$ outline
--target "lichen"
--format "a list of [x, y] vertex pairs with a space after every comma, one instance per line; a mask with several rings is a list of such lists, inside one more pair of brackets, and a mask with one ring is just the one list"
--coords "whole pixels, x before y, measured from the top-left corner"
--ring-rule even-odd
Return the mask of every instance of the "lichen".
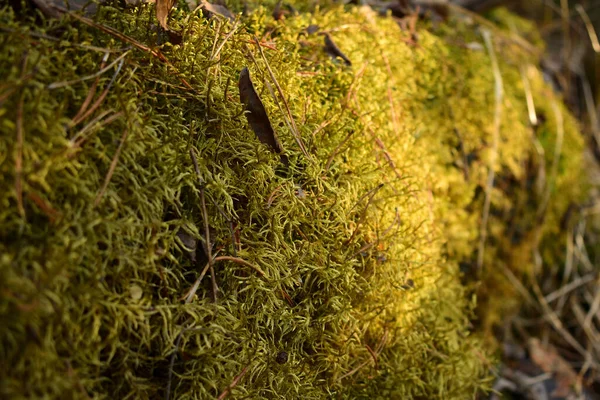
[[[464, 282], [477, 251], [491, 144], [495, 83], [488, 54], [468, 44], [482, 39], [465, 21], [419, 30], [417, 43], [391, 19], [364, 7], [327, 6], [277, 21], [261, 6], [236, 23], [175, 9], [168, 24], [184, 33], [181, 45], [173, 45], [157, 30], [152, 5], [125, 12], [104, 5], [93, 19], [125, 35], [118, 37], [69, 15], [60, 20], [17, 18], [9, 8], [1, 9], [0, 173], [0, 358], [3, 364], [0, 391], [6, 397], [87, 398], [213, 398], [230, 389], [232, 398], [468, 398], [485, 388], [491, 355], [481, 344], [515, 292], [505, 283], [499, 263], [518, 273], [530, 273], [532, 247], [560, 236], [558, 220], [580, 193], [573, 181], [579, 179], [581, 143], [575, 122], [533, 66], [527, 67], [538, 115], [546, 117], [535, 131], [529, 124], [520, 68], [528, 57], [508, 36], [496, 41], [505, 93], [489, 232], [480, 292]], [[237, 91], [238, 74], [246, 66], [289, 160], [288, 168], [256, 138], [248, 124]], [[230, 256], [214, 263], [215, 277], [205, 276], [190, 303], [184, 301], [204, 265], [191, 259], [180, 236], [183, 232], [206, 244], [204, 223], [208, 223], [212, 256]], [[530, 195], [532, 164], [551, 172], [557, 141], [556, 109], [563, 116], [563, 143], [555, 176], [549, 172], [538, 196]], [[316, 23], [352, 62], [350, 67], [323, 52], [323, 37], [304, 30]], [[511, 214], [529, 223], [520, 246], [510, 242]], [[535, 215], [549, 186], [547, 218], [541, 224]], [[481, 298], [479, 315], [483, 330], [473, 330], [475, 297]], [[217, 303], [212, 301], [211, 277], [218, 286]], [[308, 153], [300, 151], [298, 134]]]

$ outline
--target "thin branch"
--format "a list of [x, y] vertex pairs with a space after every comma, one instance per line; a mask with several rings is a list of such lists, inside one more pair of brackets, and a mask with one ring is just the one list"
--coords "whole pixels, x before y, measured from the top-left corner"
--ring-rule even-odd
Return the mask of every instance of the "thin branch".
[[600, 53], [600, 43], [597, 34], [591, 21], [587, 13], [584, 8], [581, 4], [576, 4], [575, 7], [576, 10], [580, 15], [586, 27], [587, 32], [594, 50], [596, 53]]
[[129, 53], [129, 51], [122, 54], [116, 59], [107, 66], [101, 69], [95, 73], [90, 75], [85, 76], [74, 80], [68, 81], [58, 82], [50, 84], [46, 88], [50, 90], [72, 85], [81, 82], [99, 77], [107, 71], [111, 69], [125, 58]]
[[196, 174], [200, 184], [200, 195], [201, 207], [203, 216], [205, 232], [206, 249], [208, 258], [209, 269], [211, 274], [211, 280], [213, 292], [213, 300], [216, 304], [217, 300], [217, 294], [218, 290], [214, 268], [213, 262], [212, 251], [212, 246], [210, 236], [210, 231], [206, 206], [204, 187], [204, 181], [200, 173], [196, 156], [194, 150], [190, 148], [190, 153], [194, 166]]
[[222, 400], [226, 398], [230, 393], [232, 389], [236, 386], [247, 372], [249, 368], [248, 364], [234, 379], [228, 387], [221, 393], [217, 399], [218, 400]]
[[229, 261], [242, 265], [249, 267], [256, 271], [260, 275], [265, 278], [265, 273], [258, 267], [240, 258], [231, 256], [219, 256], [214, 259], [215, 262], [220, 261]]

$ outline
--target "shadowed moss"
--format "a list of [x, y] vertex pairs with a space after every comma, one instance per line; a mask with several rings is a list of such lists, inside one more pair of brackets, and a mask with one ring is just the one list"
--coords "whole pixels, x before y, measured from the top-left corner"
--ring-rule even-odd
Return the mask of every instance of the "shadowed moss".
[[[175, 9], [169, 24], [184, 33], [182, 45], [170, 45], [158, 31], [151, 6], [125, 12], [104, 6], [94, 19], [149, 47], [142, 50], [68, 16], [59, 21], [18, 21], [7, 8], [0, 12], [2, 28], [0, 62], [1, 173], [0, 208], [0, 360], [9, 367], [2, 370], [0, 392], [7, 397], [104, 398], [215, 398], [243, 373], [231, 394], [232, 398], [469, 398], [486, 386], [489, 356], [470, 324], [476, 300], [469, 286], [462, 285], [459, 264], [469, 263], [476, 254], [493, 125], [494, 81], [488, 54], [465, 45], [482, 39], [466, 22], [420, 30], [416, 46], [391, 18], [379, 18], [371, 9], [330, 7], [276, 21], [261, 7], [236, 24]], [[483, 275], [487, 331], [501, 315], [508, 299], [496, 264], [501, 261], [516, 271], [526, 271], [534, 243], [561, 235], [553, 229], [579, 190], [571, 183], [580, 173], [581, 142], [574, 122], [533, 67], [527, 68], [538, 113], [547, 117], [535, 132], [529, 125], [519, 66], [529, 58], [512, 41], [497, 41], [506, 93], [492, 205]], [[289, 169], [257, 139], [245, 119], [237, 87], [239, 73], [246, 65], [289, 160]], [[551, 181], [547, 216], [542, 225], [536, 222], [536, 205], [527, 204], [529, 188], [501, 184], [505, 179], [526, 182], [529, 160], [552, 171], [558, 127], [553, 111], [560, 110], [564, 123], [560, 160]], [[219, 302], [211, 301], [211, 277], [205, 277], [190, 303], [183, 302], [207, 261], [201, 249], [192, 262], [181, 237], [193, 236], [202, 250], [208, 221], [212, 255], [237, 257], [214, 262]], [[522, 212], [535, 226], [536, 237], [524, 241], [523, 249], [505, 243], [509, 214]], [[309, 24], [318, 24], [353, 63], [349, 68], [323, 51], [323, 36], [304, 32]], [[308, 156], [300, 150], [289, 116], [294, 120]], [[276, 85], [280, 85], [289, 106], [289, 115]], [[199, 164], [197, 175], [190, 150]]]

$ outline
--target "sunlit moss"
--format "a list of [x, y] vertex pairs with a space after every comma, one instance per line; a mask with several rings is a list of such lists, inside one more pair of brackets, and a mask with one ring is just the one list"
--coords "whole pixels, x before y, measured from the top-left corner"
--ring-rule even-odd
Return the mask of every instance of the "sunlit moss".
[[[237, 25], [176, 10], [169, 23], [184, 32], [182, 45], [167, 44], [168, 36], [158, 33], [151, 7], [123, 12], [104, 6], [95, 19], [154, 49], [159, 45], [168, 63], [147, 51], [131, 48], [118, 75], [113, 67], [101, 75], [91, 105], [117, 76], [100, 107], [82, 122], [72, 124], [96, 79], [80, 79], [98, 72], [104, 52], [75, 44], [115, 50], [111, 63], [130, 45], [68, 17], [60, 21], [18, 21], [7, 8], [1, 11], [1, 111], [0, 270], [1, 359], [3, 363], [1, 393], [12, 398], [44, 395], [51, 398], [156, 398], [164, 395], [170, 381], [171, 398], [215, 398], [245, 371], [232, 393], [233, 398], [468, 398], [486, 386], [489, 355], [471, 324], [476, 297], [470, 286], [462, 285], [459, 265], [471, 265], [476, 256], [493, 126], [494, 82], [488, 53], [468, 44], [481, 41], [475, 27], [460, 21], [418, 32], [418, 44], [390, 18], [380, 17], [370, 9], [331, 6], [276, 21], [260, 6]], [[514, 289], [505, 284], [498, 262], [519, 274], [529, 272], [532, 249], [541, 241], [561, 235], [554, 228], [571, 201], [577, 200], [581, 145], [576, 125], [533, 67], [528, 69], [536, 107], [545, 120], [535, 131], [529, 125], [520, 69], [526, 53], [512, 42], [498, 40], [505, 94], [490, 230], [484, 265], [481, 317], [486, 333], [503, 314]], [[210, 277], [205, 277], [190, 305], [182, 301], [200, 272], [181, 248], [176, 234], [184, 229], [201, 241], [204, 229], [200, 191], [204, 191], [214, 253], [238, 257], [264, 270], [264, 277], [240, 263], [221, 261], [215, 264], [219, 303], [212, 303]], [[239, 71], [246, 65], [290, 161], [289, 170], [257, 139], [246, 123], [237, 88]], [[546, 221], [540, 225], [535, 217], [544, 189], [535, 197], [527, 186], [530, 161], [551, 170], [558, 126], [553, 112], [558, 106], [565, 122], [561, 161], [553, 182]], [[309, 24], [319, 24], [353, 63], [349, 68], [323, 51], [323, 36], [304, 32]], [[23, 126], [22, 181], [25, 216], [18, 215], [17, 169], [17, 125]], [[507, 238], [513, 212], [532, 224], [519, 245]], [[309, 156], [301, 153], [276, 86], [281, 87]], [[103, 187], [120, 144], [119, 158], [104, 192]], [[189, 150], [197, 154], [200, 185]], [[60, 42], [34, 36], [31, 32], [60, 37]], [[73, 82], [55, 90], [47, 87], [56, 82]], [[255, 36], [263, 43], [264, 60], [255, 43]], [[288, 355], [287, 363], [279, 363], [281, 351]], [[545, 152], [536, 153], [535, 136]], [[476, 278], [474, 268], [461, 273]], [[267, 63], [278, 81], [271, 80]]]

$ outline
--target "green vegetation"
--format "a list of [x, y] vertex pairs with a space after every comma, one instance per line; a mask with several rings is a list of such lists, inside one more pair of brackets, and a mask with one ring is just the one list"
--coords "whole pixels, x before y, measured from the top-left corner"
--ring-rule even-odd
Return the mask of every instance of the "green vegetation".
[[[575, 122], [543, 79], [527, 50], [506, 31], [492, 30], [493, 50], [484, 43], [475, 24], [457, 17], [446, 24], [420, 23], [415, 36], [368, 8], [326, 7], [275, 21], [268, 10], [259, 8], [235, 22], [174, 9], [168, 24], [184, 36], [177, 46], [159, 29], [151, 6], [125, 12], [106, 6], [94, 18], [96, 24], [112, 27], [119, 35], [69, 15], [60, 20], [17, 18], [8, 7], [0, 11], [0, 356], [0, 393], [5, 397], [88, 398], [214, 398], [229, 391], [232, 398], [469, 398], [487, 386], [491, 352], [483, 348], [491, 329], [518, 298], [503, 276], [532, 273], [532, 248], [561, 239], [560, 221], [570, 204], [582, 195], [580, 185], [582, 141]], [[290, 164], [286, 165], [256, 138], [245, 116], [238, 89], [239, 73], [246, 66]], [[314, 24], [327, 33], [352, 64], [331, 58], [323, 49], [323, 35], [305, 31]], [[524, 82], [528, 82], [540, 124], [530, 127]], [[503, 82], [502, 102], [497, 101], [492, 53], [496, 55]], [[481, 268], [477, 265], [483, 220], [488, 227]], [[541, 256], [548, 262], [559, 256], [550, 244]], [[206, 265], [209, 270], [195, 291], [190, 292]], [[472, 326], [478, 296], [479, 330]], [[488, 185], [490, 164], [495, 172], [495, 186]], [[526, 22], [505, 25], [526, 29]], [[488, 197], [490, 213], [482, 215]], [[213, 283], [219, 287], [215, 304]]]

